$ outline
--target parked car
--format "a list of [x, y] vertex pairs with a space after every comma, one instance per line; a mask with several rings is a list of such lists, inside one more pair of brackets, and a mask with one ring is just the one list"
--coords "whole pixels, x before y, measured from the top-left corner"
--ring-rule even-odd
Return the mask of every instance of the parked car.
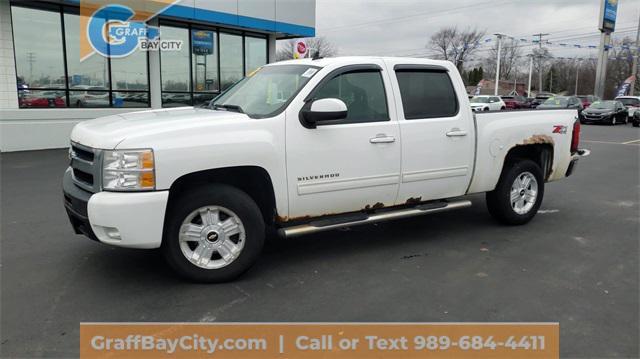
[[632, 119], [632, 123], [633, 127], [640, 127], [640, 111], [635, 111], [634, 115]]
[[69, 94], [70, 102], [70, 106], [77, 107], [109, 107], [109, 94], [107, 88], [100, 86], [77, 85], [70, 88]]
[[479, 95], [480, 96], [474, 96], [470, 101], [470, 105], [472, 110], [476, 112], [483, 111], [497, 111], [506, 109], [506, 105], [505, 105], [504, 101], [497, 96]]
[[610, 101], [597, 101], [592, 103], [590, 107], [582, 112], [581, 117], [581, 123], [603, 123], [611, 125], [615, 125], [621, 123], [628, 123], [628, 112], [625, 106], [619, 101], [614, 100]]
[[26, 93], [19, 98], [19, 103], [20, 107], [27, 108], [36, 108], [55, 107], [57, 108], [62, 107], [66, 107], [66, 102], [63, 96], [57, 91], [41, 91], [43, 92]]
[[345, 227], [469, 207], [472, 202], [459, 196], [486, 192], [488, 210], [499, 222], [522, 226], [535, 216], [543, 199], [545, 184], [571, 175], [579, 158], [590, 153], [579, 149], [580, 123], [574, 119], [574, 111], [535, 111], [472, 114], [460, 74], [451, 62], [408, 58], [340, 57], [277, 62], [264, 66], [210, 102], [207, 108], [160, 109], [105, 117], [79, 123], [71, 132], [70, 164], [63, 179], [63, 202], [74, 230], [102, 243], [131, 248], [160, 248], [170, 266], [188, 279], [206, 282], [230, 281], [248, 269], [259, 257], [267, 232], [291, 237]]
[[525, 97], [521, 96], [501, 96], [501, 98], [505, 104], [506, 109], [517, 109], [528, 108], [529, 106]]
[[597, 96], [593, 95], [578, 95], [577, 97], [582, 101], [583, 107], [584, 108], [586, 109], [587, 108], [594, 102], [598, 101], [601, 99]]
[[618, 101], [619, 101], [627, 108], [628, 112], [628, 116], [631, 120], [636, 112], [640, 112], [640, 96], [621, 96], [614, 99]]
[[531, 108], [536, 108], [541, 104], [551, 97], [555, 96], [555, 94], [551, 93], [546, 93], [542, 92], [538, 94], [537, 94], [533, 101], [531, 103]]
[[549, 98], [537, 107], [537, 109], [576, 109], [580, 113], [583, 109], [582, 102], [577, 97], [573, 96], [555, 96]]

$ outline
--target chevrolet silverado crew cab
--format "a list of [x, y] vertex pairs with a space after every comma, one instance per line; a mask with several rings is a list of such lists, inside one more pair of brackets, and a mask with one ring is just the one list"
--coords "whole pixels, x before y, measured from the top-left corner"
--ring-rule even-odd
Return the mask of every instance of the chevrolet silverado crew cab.
[[196, 281], [213, 282], [233, 279], [248, 269], [258, 257], [268, 233], [289, 237], [361, 224], [420, 215], [471, 206], [465, 195], [486, 192], [488, 211], [499, 221], [516, 226], [530, 221], [540, 207], [546, 183], [570, 176], [580, 156], [588, 155], [588, 151], [578, 149], [580, 124], [575, 110], [487, 113], [473, 115], [462, 79], [450, 62], [405, 58], [346, 57], [287, 61], [266, 65], [244, 78], [202, 108], [188, 107], [137, 112], [100, 118], [77, 124], [71, 134], [70, 163], [63, 180], [64, 204], [75, 232], [109, 245], [138, 248], [160, 248], [170, 266], [183, 276]]

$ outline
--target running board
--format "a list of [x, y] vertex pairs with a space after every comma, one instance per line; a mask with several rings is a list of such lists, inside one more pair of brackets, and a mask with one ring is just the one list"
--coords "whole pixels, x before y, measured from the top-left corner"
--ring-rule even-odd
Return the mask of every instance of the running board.
[[278, 231], [283, 237], [288, 238], [340, 228], [373, 223], [417, 216], [457, 209], [469, 207], [472, 205], [471, 201], [465, 200], [451, 202], [437, 202], [418, 205], [414, 207], [379, 213], [368, 214], [364, 213], [358, 213], [332, 219], [325, 219], [316, 221], [301, 225], [286, 228], [282, 228]]

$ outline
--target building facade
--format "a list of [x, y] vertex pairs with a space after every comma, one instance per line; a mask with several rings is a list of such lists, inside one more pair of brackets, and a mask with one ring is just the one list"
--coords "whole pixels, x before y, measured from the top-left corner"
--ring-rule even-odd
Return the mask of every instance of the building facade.
[[315, 36], [315, 0], [187, 0], [173, 1], [159, 13], [146, 21], [148, 25], [160, 27], [160, 38], [182, 43], [182, 48], [153, 51], [138, 50], [123, 58], [105, 57], [95, 53], [80, 62], [81, 46], [80, 31], [82, 19], [79, 0], [59, 1], [0, 0], [0, 152], [67, 147], [70, 130], [80, 121], [113, 114], [153, 108], [202, 105], [258, 67], [275, 60], [275, 44], [277, 39]]

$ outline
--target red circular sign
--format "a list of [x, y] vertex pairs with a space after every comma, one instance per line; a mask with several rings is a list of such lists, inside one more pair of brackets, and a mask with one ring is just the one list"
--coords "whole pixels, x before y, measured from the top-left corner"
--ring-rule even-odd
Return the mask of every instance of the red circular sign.
[[306, 44], [302, 42], [298, 42], [297, 45], [297, 49], [298, 53], [303, 54], [307, 52]]

